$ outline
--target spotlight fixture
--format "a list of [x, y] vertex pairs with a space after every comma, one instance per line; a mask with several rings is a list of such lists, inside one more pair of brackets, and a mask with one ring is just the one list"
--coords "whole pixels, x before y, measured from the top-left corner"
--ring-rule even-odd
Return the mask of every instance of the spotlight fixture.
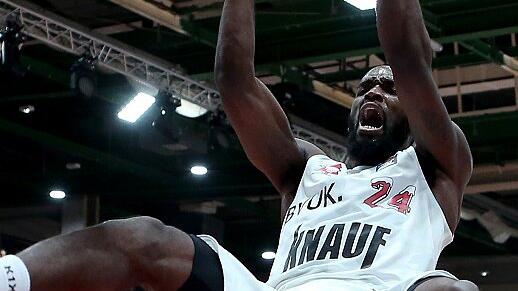
[[346, 0], [344, 1], [352, 5], [361, 10], [365, 10], [374, 9], [376, 8], [376, 0]]
[[180, 99], [176, 98], [167, 92], [161, 92], [157, 95], [156, 100], [157, 100], [156, 104], [158, 108], [158, 112], [157, 117], [153, 120], [152, 124], [153, 128], [170, 141], [177, 142], [179, 139], [180, 134], [180, 130], [175, 126], [174, 117], [174, 113], [178, 106], [180, 106]]
[[22, 32], [23, 26], [17, 17], [11, 15], [6, 18], [4, 28], [0, 32], [0, 55], [1, 65], [13, 73], [17, 76], [22, 77], [27, 73], [27, 69], [21, 65], [20, 60], [20, 51], [26, 38]]
[[49, 192], [49, 196], [54, 199], [61, 200], [59, 199], [64, 199], [66, 197], [66, 193], [64, 191], [60, 190], [53, 190]]
[[276, 253], [272, 251], [266, 251], [262, 253], [261, 257], [265, 260], [271, 260], [275, 259]]
[[444, 49], [442, 44], [433, 39], [430, 40], [431, 44], [431, 47], [433, 51], [438, 53], [443, 51], [443, 49]]
[[155, 102], [156, 98], [152, 96], [145, 93], [139, 92], [118, 114], [118, 118], [127, 121], [131, 123], [135, 123]]
[[191, 172], [193, 175], [200, 176], [206, 175], [208, 173], [208, 169], [204, 166], [199, 165], [191, 167]]
[[35, 111], [35, 107], [32, 105], [24, 105], [26, 106], [21, 106], [19, 107], [19, 111], [25, 114], [29, 114]]
[[209, 111], [208, 110], [198, 105], [183, 99], [181, 101], [181, 105], [174, 110], [179, 114], [185, 117], [192, 118], [197, 118], [207, 113]]
[[65, 167], [66, 167], [67, 170], [77, 170], [81, 169], [81, 164], [76, 162], [71, 162], [73, 163], [66, 163]]
[[98, 83], [95, 69], [98, 59], [88, 54], [83, 54], [70, 68], [71, 73], [70, 86], [71, 90], [78, 95], [89, 98], [93, 96], [97, 89], [97, 83]]
[[487, 277], [489, 275], [489, 271], [481, 271], [480, 274], [482, 277]]

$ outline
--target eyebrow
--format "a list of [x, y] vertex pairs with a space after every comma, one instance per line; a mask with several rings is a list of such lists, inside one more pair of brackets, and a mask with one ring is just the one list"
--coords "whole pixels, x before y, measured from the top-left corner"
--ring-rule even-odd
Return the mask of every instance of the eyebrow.
[[358, 86], [362, 88], [365, 84], [372, 85], [372, 83], [376, 83], [379, 79], [381, 82], [382, 83], [386, 83], [388, 82], [393, 83], [396, 81], [391, 77], [389, 77], [383, 76], [379, 78], [377, 77], [369, 77], [369, 78], [365, 80], [360, 82]]
[[370, 77], [365, 80], [360, 82], [358, 85], [358, 91], [365, 89], [369, 87], [373, 86], [373, 84], [377, 83], [378, 79], [379, 80], [382, 82], [379, 84], [385, 84], [389, 83], [393, 86], [395, 86], [395, 82], [393, 78], [382, 76], [384, 77], [379, 78], [375, 77]]

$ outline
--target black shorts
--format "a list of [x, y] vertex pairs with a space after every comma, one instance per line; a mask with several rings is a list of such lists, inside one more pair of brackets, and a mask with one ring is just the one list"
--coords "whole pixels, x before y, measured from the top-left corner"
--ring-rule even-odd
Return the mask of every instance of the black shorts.
[[188, 279], [178, 291], [223, 291], [224, 289], [223, 273], [221, 263], [218, 254], [206, 243], [201, 239], [194, 235], [190, 235], [191, 239], [193, 240], [195, 253], [194, 254], [193, 265], [191, 273]]

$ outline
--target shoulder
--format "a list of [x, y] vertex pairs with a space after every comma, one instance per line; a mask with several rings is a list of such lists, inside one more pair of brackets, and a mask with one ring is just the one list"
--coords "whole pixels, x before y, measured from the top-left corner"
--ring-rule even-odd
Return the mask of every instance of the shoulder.
[[296, 138], [296, 141], [300, 152], [303, 154], [305, 161], [309, 160], [312, 157], [316, 155], [326, 155], [324, 151], [315, 145], [309, 142]]
[[[444, 178], [451, 180], [457, 193], [458, 192], [461, 196], [470, 179], [473, 168], [473, 161], [469, 145], [465, 136], [461, 129], [451, 120], [451, 124], [455, 134], [455, 142], [446, 149], [450, 153], [449, 157], [451, 158], [448, 162], [449, 167], [445, 169], [444, 164], [434, 156], [425, 147], [414, 144], [415, 151], [419, 159], [421, 166], [425, 172], [425, 175], [438, 171], [444, 174]], [[433, 174], [431, 178], [435, 178]]]

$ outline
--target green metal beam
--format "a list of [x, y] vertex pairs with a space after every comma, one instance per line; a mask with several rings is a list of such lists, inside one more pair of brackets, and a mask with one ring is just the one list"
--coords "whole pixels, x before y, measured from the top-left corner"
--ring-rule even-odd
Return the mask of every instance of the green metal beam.
[[515, 112], [502, 113], [472, 117], [455, 118], [455, 121], [461, 128], [466, 135], [469, 141], [472, 146], [491, 145], [497, 145], [503, 143], [509, 143], [514, 141], [518, 141], [518, 132], [515, 127], [518, 123], [518, 111], [513, 111]]
[[469, 40], [465, 41], [461, 41], [458, 43], [488, 61], [496, 63], [500, 65], [504, 64], [503, 56], [504, 58], [504, 53], [499, 50], [480, 40]]
[[[312, 63], [333, 60], [343, 59], [347, 57], [377, 54], [382, 53], [381, 47], [377, 46], [371, 46], [373, 47], [357, 48], [348, 49], [340, 52], [329, 53], [298, 58], [288, 59], [278, 62], [260, 64], [256, 65], [256, 70], [257, 74], [270, 74], [274, 72], [281, 66], [297, 66]], [[518, 32], [518, 25], [475, 32], [457, 34], [453, 35], [436, 37], [435, 40], [443, 44], [451, 43], [457, 41], [462, 41], [494, 37]], [[198, 80], [209, 80], [213, 79], [213, 72], [207, 72], [205, 73], [195, 74], [190, 76]], [[363, 33], [357, 37], [360, 37], [364, 34], [375, 33], [375, 26], [369, 31], [361, 32]], [[473, 60], [473, 56], [468, 57]], [[260, 51], [261, 47], [257, 50]]]
[[64, 85], [68, 87], [70, 80], [70, 73], [47, 63], [34, 58], [28, 56], [22, 55], [20, 59], [21, 64], [28, 67], [29, 72], [46, 78], [51, 81]]
[[[461, 66], [474, 65], [488, 62], [486, 58], [482, 57], [476, 53], [471, 52], [467, 53], [455, 56], [456, 55], [438, 57], [433, 60], [433, 65], [432, 65], [434, 69], [442, 69], [451, 68], [457, 66]], [[334, 83], [341, 82], [349, 80], [357, 80], [362, 78], [371, 68], [366, 68], [364, 69], [350, 70], [320, 75], [318, 78], [320, 80], [327, 83]]]
[[182, 23], [182, 28], [186, 31], [193, 40], [200, 42], [214, 48], [216, 47], [217, 43], [218, 34], [211, 31], [203, 27], [197, 23], [184, 18], [182, 18], [181, 25]]
[[120, 158], [114, 156], [71, 141], [66, 139], [62, 138], [21, 125], [5, 119], [0, 119], [0, 130], [28, 139], [43, 145], [66, 153], [70, 155], [82, 158], [102, 165], [110, 169], [135, 175], [156, 182], [165, 184], [171, 180], [171, 175], [165, 173], [149, 167], [145, 166]]
[[0, 103], [12, 102], [19, 101], [30, 101], [46, 99], [55, 99], [68, 98], [72, 96], [72, 93], [69, 91], [65, 91], [63, 92], [56, 92], [37, 94], [24, 95], [10, 96], [1, 97], [0, 99]]

